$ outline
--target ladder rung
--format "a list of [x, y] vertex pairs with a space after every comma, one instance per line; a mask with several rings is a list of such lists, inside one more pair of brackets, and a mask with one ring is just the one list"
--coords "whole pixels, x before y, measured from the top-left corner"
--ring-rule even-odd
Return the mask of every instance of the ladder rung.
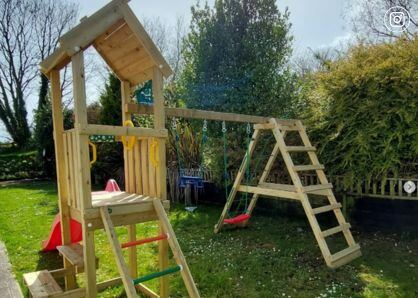
[[331, 263], [331, 267], [334, 268], [341, 266], [347, 263], [360, 256], [361, 256], [361, 253], [359, 244], [354, 244], [354, 245], [344, 249], [332, 255], [331, 255], [330, 259]]
[[336, 209], [340, 208], [342, 207], [341, 203], [336, 203], [334, 204], [328, 205], [312, 209], [312, 213], [314, 214], [318, 214], [330, 211]]
[[327, 237], [342, 231], [348, 230], [351, 226], [349, 223], [344, 223], [344, 224], [337, 226], [333, 228], [331, 228], [322, 232], [323, 237]]
[[146, 238], [129, 242], [121, 244], [121, 248], [126, 248], [134, 246], [136, 246], [152, 242], [163, 240], [168, 238], [168, 235], [166, 234], [161, 234], [161, 235], [153, 237]]
[[316, 151], [316, 148], [312, 146], [311, 147], [301, 146], [288, 146], [284, 148], [289, 152], [307, 152]]
[[296, 171], [305, 171], [318, 170], [322, 170], [324, 169], [324, 165], [298, 165], [300, 166], [295, 166], [292, 168]]
[[182, 269], [183, 269], [181, 265], [177, 265], [177, 266], [166, 269], [162, 271], [152, 273], [139, 278], [133, 280], [133, 284], [135, 285], [160, 277], [177, 272], [182, 271]]
[[311, 185], [303, 187], [303, 189], [302, 189], [304, 193], [308, 193], [323, 190], [332, 189], [332, 187], [333, 187], [331, 183], [329, 183], [325, 184]]

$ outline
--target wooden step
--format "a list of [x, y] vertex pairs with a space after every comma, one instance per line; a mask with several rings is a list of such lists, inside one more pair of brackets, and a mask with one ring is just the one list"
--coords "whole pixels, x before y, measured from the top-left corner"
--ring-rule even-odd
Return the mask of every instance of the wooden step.
[[316, 148], [312, 146], [311, 147], [301, 146], [286, 146], [285, 149], [286, 151], [291, 152], [311, 152], [316, 151]]
[[27, 286], [32, 297], [36, 298], [39, 297], [50, 297], [54, 295], [63, 293], [63, 291], [55, 280], [52, 276], [49, 271], [45, 270], [40, 271], [28, 273], [23, 275], [24, 282]]
[[329, 265], [332, 268], [336, 268], [348, 263], [360, 256], [362, 255], [359, 244], [354, 244], [356, 245], [351, 246], [332, 255], [331, 254]]
[[305, 193], [313, 193], [324, 190], [332, 189], [332, 187], [333, 187], [331, 183], [329, 183], [325, 184], [311, 185], [303, 187], [302, 190]]
[[349, 223], [344, 223], [344, 224], [322, 231], [322, 235], [323, 237], [327, 237], [337, 233], [340, 232], [347, 230], [352, 227], [351, 226]]
[[75, 243], [77, 244], [74, 244], [59, 246], [57, 248], [61, 256], [65, 257], [71, 264], [75, 266], [80, 267], [84, 266], [83, 249], [83, 248], [79, 243]]
[[296, 171], [305, 171], [320, 170], [324, 170], [324, 165], [297, 165], [299, 166], [295, 166], [292, 168]]
[[326, 212], [337, 209], [342, 207], [341, 203], [335, 203], [337, 204], [332, 204], [320, 207], [319, 207], [312, 209], [312, 213], [315, 214], [325, 213]]

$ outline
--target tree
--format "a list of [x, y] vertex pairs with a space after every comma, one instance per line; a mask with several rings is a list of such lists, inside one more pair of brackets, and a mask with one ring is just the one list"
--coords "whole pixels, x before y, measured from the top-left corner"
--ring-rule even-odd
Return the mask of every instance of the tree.
[[189, 34], [185, 43], [184, 55], [185, 67], [182, 77], [182, 82], [185, 101], [191, 107], [197, 107], [215, 110], [247, 113], [263, 115], [284, 116], [288, 99], [287, 89], [290, 76], [286, 64], [291, 52], [288, 19], [289, 15], [287, 11], [283, 14], [279, 12], [274, 0], [216, 0], [213, 9], [206, 5], [203, 9], [198, 6], [192, 7], [192, 21]]
[[0, 91], [1, 95], [0, 100], [0, 118], [4, 124], [8, 132], [18, 147], [24, 147], [31, 135], [27, 119], [27, 113], [25, 101], [25, 96], [32, 82], [36, 76], [35, 72], [37, 61], [32, 51], [34, 30], [31, 22], [32, 18], [31, 2], [24, 0], [0, 0]]
[[415, 174], [418, 155], [418, 77], [418, 36], [412, 40], [398, 39], [395, 43], [372, 45], [361, 44], [351, 49], [345, 57], [329, 62], [328, 68], [311, 74], [311, 78], [305, 86], [302, 95], [305, 99], [305, 109], [301, 116], [305, 118], [321, 158], [327, 166], [329, 173], [348, 176], [352, 180], [383, 176], [410, 175]]
[[[291, 53], [291, 42], [292, 38], [289, 34], [290, 25], [288, 19], [289, 15], [287, 11], [283, 14], [279, 12], [274, 0], [216, 0], [213, 9], [207, 5], [203, 7], [197, 5], [192, 7], [192, 19], [189, 33], [186, 39], [183, 52], [184, 58], [184, 67], [176, 90], [178, 100], [185, 103], [189, 108], [197, 108], [220, 111], [257, 115], [283, 117], [289, 117], [292, 97], [292, 87], [293, 77], [288, 68], [288, 59]], [[245, 125], [228, 124], [229, 145], [228, 158], [230, 165], [236, 166], [240, 163], [245, 147]], [[212, 145], [207, 147], [222, 148], [220, 141], [220, 124], [211, 124], [209, 129]], [[215, 157], [211, 160], [216, 167], [222, 167], [221, 150], [215, 151], [206, 153]], [[195, 127], [195, 131], [201, 131], [201, 123]]]
[[[361, 39], [376, 41], [387, 39], [391, 40], [403, 36], [411, 39], [418, 31], [418, 2], [415, 0], [358, 0], [349, 3], [347, 9], [350, 13], [348, 16], [349, 20], [352, 24], [353, 30]], [[390, 8], [396, 6], [402, 7], [407, 10], [411, 16], [409, 25], [402, 34], [388, 30], [385, 25], [384, 20], [385, 14]]]
[[61, 1], [45, 0], [0, 0], [0, 117], [11, 137], [18, 147], [26, 146], [31, 135], [27, 119], [26, 100], [31, 92], [32, 84], [39, 74], [40, 80], [38, 110], [46, 103], [47, 99], [48, 82], [46, 77], [38, 72], [38, 63], [52, 52], [58, 46], [58, 40], [62, 33], [72, 25], [77, 15], [77, 6], [72, 3], [65, 3]]
[[[59, 44], [59, 38], [75, 24], [78, 13], [78, 5], [72, 2], [65, 2], [61, 0], [39, 0], [33, 2], [33, 25], [36, 50], [39, 62], [43, 60], [55, 51]], [[40, 84], [38, 97], [38, 109], [42, 108], [45, 103], [47, 103], [48, 79], [43, 73], [39, 72]], [[63, 81], [65, 81], [68, 73], [64, 71]]]

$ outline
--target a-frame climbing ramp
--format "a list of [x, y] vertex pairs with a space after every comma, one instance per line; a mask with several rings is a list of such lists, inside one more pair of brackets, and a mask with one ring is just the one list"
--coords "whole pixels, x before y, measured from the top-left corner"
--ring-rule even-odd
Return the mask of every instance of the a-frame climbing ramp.
[[[332, 190], [332, 184], [328, 182], [324, 170], [324, 166], [320, 164], [316, 154], [316, 149], [311, 144], [304, 127], [300, 121], [290, 120], [286, 124], [279, 124], [278, 120], [271, 118], [268, 124], [254, 124], [254, 132], [245, 156], [239, 170], [220, 218], [215, 228], [215, 233], [219, 232], [224, 225], [230, 225], [231, 221], [226, 218], [239, 192], [253, 193], [246, 213], [239, 217], [243, 220], [232, 221], [237, 226], [243, 226], [247, 225], [252, 212], [260, 195], [265, 196], [290, 199], [300, 201], [307, 217], [326, 263], [330, 268], [336, 268], [347, 263], [361, 255], [360, 246], [355, 241], [350, 230], [350, 224], [346, 222], [341, 210], [341, 204], [337, 202]], [[256, 186], [243, 185], [245, 170], [254, 153], [262, 131], [271, 131], [274, 136], [276, 143]], [[284, 184], [268, 183], [267, 180], [271, 170], [279, 154], [281, 154], [293, 184]], [[332, 253], [325, 238], [338, 233], [342, 233], [347, 244], [345, 249]], [[322, 231], [317, 219], [317, 215], [331, 211], [338, 222], [338, 226]], [[319, 184], [304, 186], [300, 177], [301, 171], [315, 171], [318, 178]], [[297, 131], [302, 142], [303, 146], [287, 146], [285, 142], [287, 131]], [[291, 154], [296, 152], [307, 153], [311, 164], [307, 165], [295, 165]], [[319, 195], [327, 198], [328, 204], [320, 207], [312, 208], [309, 195]]]

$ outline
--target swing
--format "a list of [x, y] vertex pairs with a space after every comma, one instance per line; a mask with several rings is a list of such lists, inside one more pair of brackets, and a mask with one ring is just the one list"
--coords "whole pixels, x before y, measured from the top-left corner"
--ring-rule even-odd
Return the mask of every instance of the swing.
[[[201, 164], [199, 167], [199, 172], [198, 176], [186, 175], [186, 169], [182, 168], [181, 163], [181, 158], [180, 154], [179, 145], [180, 138], [177, 129], [177, 123], [175, 118], [173, 118], [172, 127], [175, 134], [175, 144], [177, 155], [179, 171], [179, 187], [184, 190], [185, 194], [185, 210], [192, 212], [197, 208], [197, 203], [199, 191], [200, 190], [204, 189], [204, 180], [202, 168], [203, 168], [203, 148], [207, 140], [207, 134], [206, 136], [207, 126], [207, 121], [205, 120], [203, 125], [202, 132], [201, 158]], [[195, 204], [192, 204], [191, 193], [192, 189], [194, 190]]]
[[[227, 201], [229, 196], [228, 189], [228, 185], [229, 177], [227, 169], [227, 131], [225, 121], [223, 121], [222, 124], [223, 143], [224, 165], [224, 170], [225, 192]], [[232, 216], [228, 213], [229, 218], [224, 219], [224, 224], [234, 225], [250, 220], [251, 215], [247, 213], [248, 201], [248, 192], [245, 195], [245, 207], [244, 212], [235, 216]], [[246, 137], [247, 157], [248, 155], [249, 145], [251, 137], [251, 127], [249, 123], [247, 125], [247, 139]], [[246, 167], [246, 173], [247, 185], [249, 185], [250, 179], [250, 172], [249, 161]], [[240, 200], [236, 209], [238, 211], [240, 207], [243, 200]]]

